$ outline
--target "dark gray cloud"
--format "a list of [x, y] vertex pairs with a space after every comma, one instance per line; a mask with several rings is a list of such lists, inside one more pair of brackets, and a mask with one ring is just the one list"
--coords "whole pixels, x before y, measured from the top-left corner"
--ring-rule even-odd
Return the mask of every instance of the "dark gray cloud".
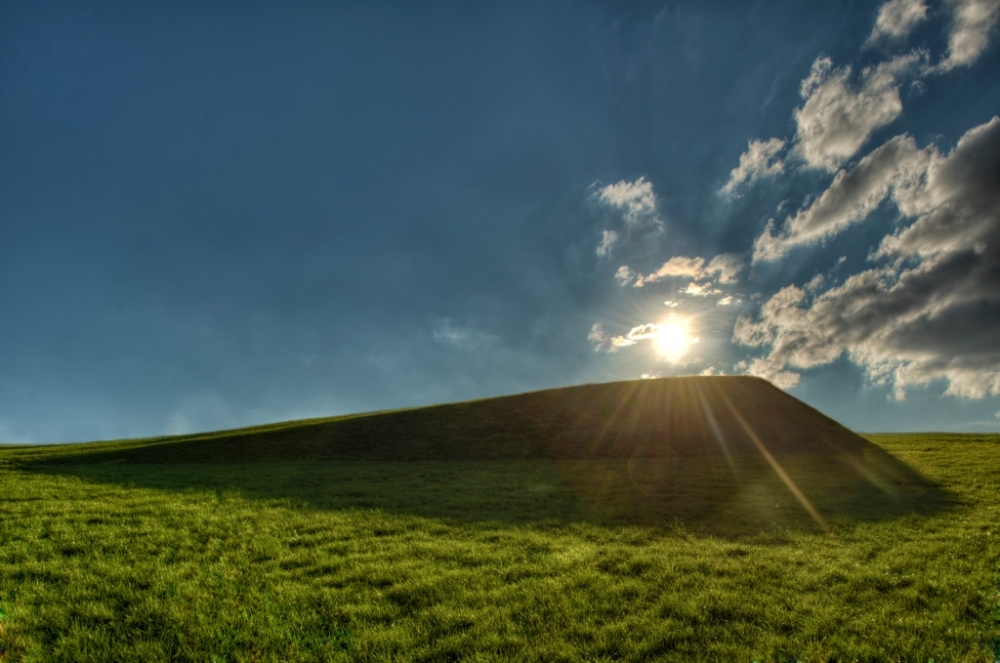
[[[901, 212], [913, 221], [883, 240], [876, 257], [883, 265], [850, 276], [843, 284], [814, 296], [795, 285], [783, 288], [762, 306], [758, 317], [741, 316], [734, 330], [734, 341], [748, 346], [767, 348], [767, 354], [748, 365], [750, 372], [790, 385], [797, 380], [788, 369], [806, 369], [830, 363], [846, 353], [852, 361], [864, 367], [873, 382], [892, 385], [898, 398], [904, 398], [906, 387], [944, 380], [949, 394], [974, 398], [1000, 394], [1000, 217], [1000, 118], [996, 118], [967, 132], [947, 157], [927, 150], [923, 171], [905, 186], [894, 189], [893, 198]], [[913, 149], [882, 152], [898, 155], [898, 171], [913, 167]]]

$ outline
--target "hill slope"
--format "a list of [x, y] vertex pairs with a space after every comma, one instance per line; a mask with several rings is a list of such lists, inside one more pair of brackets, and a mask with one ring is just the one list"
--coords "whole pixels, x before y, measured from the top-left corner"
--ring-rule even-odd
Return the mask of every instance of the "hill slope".
[[870, 443], [819, 412], [763, 380], [750, 377], [683, 377], [577, 386], [488, 399], [403, 410], [297, 422], [205, 434], [104, 445], [78, 445], [64, 450], [79, 460], [145, 462], [260, 462], [284, 460], [441, 460], [616, 459], [705, 455], [736, 456], [760, 455], [762, 447], [772, 454], [860, 455]]

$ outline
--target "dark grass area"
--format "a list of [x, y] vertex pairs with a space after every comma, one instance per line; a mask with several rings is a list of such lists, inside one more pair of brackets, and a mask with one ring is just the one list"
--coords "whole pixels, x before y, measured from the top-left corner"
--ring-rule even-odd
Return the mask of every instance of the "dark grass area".
[[25, 471], [76, 477], [88, 482], [180, 492], [209, 491], [238, 494], [246, 498], [287, 501], [305, 508], [325, 510], [368, 509], [461, 522], [583, 522], [664, 527], [679, 523], [698, 531], [732, 537], [778, 527], [806, 530], [822, 529], [830, 519], [868, 521], [939, 512], [954, 504], [954, 495], [875, 447], [861, 460], [846, 464], [841, 458], [794, 455], [774, 457], [824, 522], [818, 524], [767, 462], [751, 457], [739, 457], [731, 464], [712, 456], [632, 459], [492, 461], [312, 461], [223, 464], [173, 463], [156, 465], [116, 461], [99, 463], [47, 463], [23, 466]]

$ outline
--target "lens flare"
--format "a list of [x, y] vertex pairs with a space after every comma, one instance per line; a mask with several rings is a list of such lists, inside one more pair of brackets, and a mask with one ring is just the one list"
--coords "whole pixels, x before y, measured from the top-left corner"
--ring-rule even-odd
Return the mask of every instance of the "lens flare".
[[671, 320], [657, 326], [657, 330], [654, 341], [657, 352], [668, 361], [675, 363], [685, 355], [693, 341], [690, 335], [687, 321]]

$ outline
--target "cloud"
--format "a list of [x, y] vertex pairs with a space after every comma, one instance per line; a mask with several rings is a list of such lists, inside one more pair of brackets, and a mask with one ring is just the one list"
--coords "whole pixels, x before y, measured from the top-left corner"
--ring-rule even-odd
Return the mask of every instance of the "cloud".
[[989, 41], [989, 34], [1000, 18], [1000, 0], [951, 0], [945, 4], [951, 9], [953, 16], [949, 39], [948, 57], [938, 66], [941, 71], [948, 71], [957, 67], [968, 65], [975, 61], [986, 48]]
[[766, 359], [755, 359], [748, 364], [741, 362], [735, 368], [747, 375], [751, 375], [765, 379], [781, 389], [790, 389], [794, 387], [799, 383], [801, 376], [791, 371], [781, 370], [781, 368], [776, 366]]
[[641, 340], [654, 338], [658, 333], [659, 327], [655, 324], [644, 324], [633, 328], [626, 335], [613, 337], [608, 334], [600, 323], [595, 323], [588, 334], [588, 339], [593, 345], [595, 351], [605, 350], [610, 353], [615, 353], [619, 348], [634, 345]]
[[804, 285], [805, 290], [809, 292], [814, 292], [820, 289], [825, 281], [825, 277], [824, 274], [818, 273]]
[[469, 351], [481, 349], [497, 340], [495, 336], [470, 327], [456, 325], [451, 321], [446, 319], [432, 331], [432, 335], [435, 340], [443, 345], [449, 346], [456, 349]]
[[815, 244], [840, 232], [852, 224], [863, 220], [895, 189], [903, 192], [918, 187], [929, 163], [937, 154], [936, 149], [919, 150], [911, 137], [903, 135], [893, 138], [866, 156], [853, 169], [838, 171], [831, 185], [810, 206], [787, 218], [780, 234], [775, 234], [773, 223], [769, 223], [764, 232], [754, 243], [753, 262], [775, 260], [786, 254], [789, 249], [798, 246]]
[[596, 255], [603, 257], [609, 254], [613, 246], [619, 241], [619, 234], [613, 230], [603, 230], [601, 240], [596, 250]]
[[681, 256], [676, 256], [671, 258], [656, 271], [645, 276], [638, 275], [632, 286], [641, 288], [646, 284], [672, 277], [686, 277], [694, 279], [699, 277], [702, 273], [705, 262], [703, 258], [697, 257], [692, 258]]
[[927, 164], [925, 172], [916, 185], [898, 189], [893, 196], [901, 212], [906, 216], [917, 217], [916, 221], [884, 239], [878, 251], [878, 256], [918, 255], [922, 257], [933, 257], [948, 252], [967, 249], [983, 250], [997, 240], [1000, 204], [1000, 118], [995, 116], [988, 122], [969, 130], [958, 142], [954, 150], [946, 157], [941, 157], [935, 152]]
[[721, 298], [716, 302], [717, 306], [730, 306], [730, 305], [742, 303], [742, 299], [735, 298], [731, 295], [728, 295]]
[[599, 323], [595, 323], [588, 334], [588, 339], [594, 346], [595, 352], [605, 348], [610, 348], [611, 342], [611, 336], [603, 329], [603, 325]]
[[653, 188], [652, 183], [641, 177], [633, 182], [620, 181], [616, 184], [608, 185], [599, 190], [596, 194], [598, 200], [611, 207], [622, 211], [625, 223], [630, 228], [634, 228], [646, 226], [662, 227], [663, 224], [657, 213], [657, 200]]
[[784, 172], [784, 162], [776, 156], [785, 148], [785, 141], [777, 138], [772, 138], [767, 141], [753, 140], [748, 143], [747, 151], [740, 156], [739, 165], [732, 170], [728, 181], [718, 192], [730, 194], [743, 182], [752, 183], [763, 176], [774, 176]]
[[927, 8], [922, 0], [890, 0], [881, 7], [872, 33], [867, 44], [873, 44], [884, 39], [892, 39], [897, 40], [906, 37], [917, 24], [926, 18]]
[[821, 56], [814, 61], [809, 76], [801, 83], [801, 95], [805, 101], [802, 107], [794, 111], [797, 133], [795, 151], [810, 167], [825, 169], [832, 172], [857, 152], [875, 130], [892, 122], [902, 111], [897, 79], [916, 71], [924, 58], [922, 54], [912, 53], [862, 70], [857, 84], [852, 83], [852, 67], [834, 68], [829, 57]]
[[946, 394], [977, 399], [989, 394], [1000, 395], [1000, 345], [996, 342], [1000, 323], [1000, 159], [1000, 118], [996, 118], [967, 132], [947, 157], [928, 150], [923, 172], [904, 186], [894, 185], [891, 195], [904, 216], [917, 219], [884, 239], [874, 257], [886, 263], [851, 276], [842, 284], [815, 296], [793, 285], [782, 289], [763, 305], [756, 319], [743, 315], [737, 320], [733, 340], [745, 346], [767, 348], [767, 355], [751, 362], [748, 370], [767, 379], [791, 381], [785, 368], [804, 369], [830, 363], [846, 353], [875, 383], [893, 386], [897, 398], [903, 398], [908, 387], [940, 380], [947, 384]]
[[[615, 353], [621, 348], [636, 345], [639, 341], [655, 339], [660, 336], [664, 328], [669, 330], [677, 323], [669, 324], [665, 327], [655, 323], [642, 324], [634, 327], [625, 335], [612, 337], [605, 331], [600, 323], [595, 323], [588, 334], [588, 339], [594, 346], [595, 351], [604, 350], [609, 353]], [[696, 337], [690, 337], [687, 342], [691, 344], [698, 344], [701, 340]]]
[[641, 340], [646, 340], [654, 338], [658, 335], [659, 329], [658, 325], [651, 323], [640, 325], [631, 329], [626, 335], [611, 338], [612, 352], [619, 348], [634, 345]]
[[717, 254], [709, 263], [703, 272], [707, 275], [717, 275], [720, 283], [728, 284], [737, 282], [739, 273], [745, 268], [745, 263], [742, 257], [737, 254]]
[[680, 292], [691, 296], [704, 297], [721, 294], [721, 291], [715, 288], [713, 283], [709, 281], [705, 283], [700, 284], [693, 282], [689, 283], [686, 288], [680, 291]]
[[746, 267], [743, 260], [738, 254], [718, 254], [706, 266], [705, 259], [697, 257], [673, 256], [656, 271], [644, 276], [634, 273], [625, 266], [618, 271], [627, 270], [628, 280], [623, 280], [616, 274], [623, 285], [632, 282], [633, 287], [642, 287], [647, 284], [670, 278], [680, 277], [689, 278], [696, 281], [715, 278], [721, 283], [736, 283], [738, 274]]
[[627, 266], [625, 265], [619, 267], [614, 276], [623, 287], [634, 280], [639, 276]]

